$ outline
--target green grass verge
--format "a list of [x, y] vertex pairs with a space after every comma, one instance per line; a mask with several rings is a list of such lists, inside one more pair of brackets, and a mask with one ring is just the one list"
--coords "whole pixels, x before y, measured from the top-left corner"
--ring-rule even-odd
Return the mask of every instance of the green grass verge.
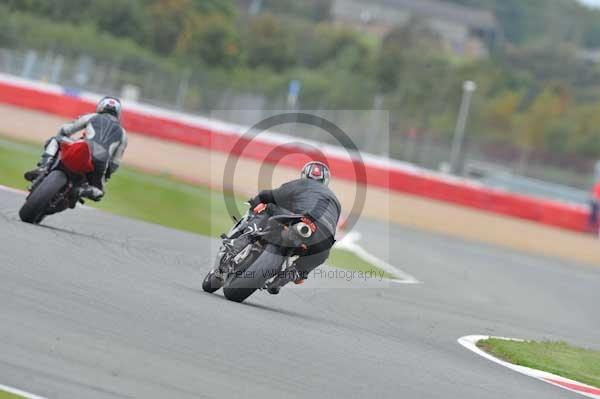
[[0, 138], [0, 183], [7, 186], [23, 189], [26, 187], [26, 182], [23, 178], [24, 171], [31, 169], [36, 163], [41, 155], [39, 146], [36, 150], [33, 146], [17, 142], [10, 141]]
[[[153, 175], [140, 172], [130, 168], [121, 168], [107, 186], [107, 195], [99, 204], [88, 200], [86, 204], [112, 213], [204, 235], [217, 236], [231, 227], [232, 222], [226, 210], [222, 193], [210, 190], [203, 187], [182, 183], [168, 176]], [[29, 144], [13, 142], [2, 139], [0, 143], [0, 184], [22, 189], [27, 188], [27, 183], [23, 178], [23, 172], [32, 168], [39, 159], [40, 148]], [[244, 200], [236, 199], [238, 204]]]
[[389, 279], [394, 279], [394, 276], [367, 262], [350, 251], [345, 249], [333, 249], [327, 263], [331, 266], [338, 268], [355, 271], [375, 273], [377, 277], [382, 276]]
[[10, 393], [0, 390], [0, 399], [23, 399], [23, 397]]
[[[134, 218], [177, 229], [214, 237], [229, 230], [232, 224], [225, 206], [223, 193], [211, 190], [207, 188], [183, 183], [169, 176], [154, 175], [123, 167], [114, 177], [107, 186], [107, 195], [99, 204], [87, 200], [88, 205], [119, 215]], [[0, 137], [0, 184], [24, 190], [27, 185], [23, 177], [23, 172], [32, 168], [39, 159], [41, 147], [25, 143], [7, 140]], [[334, 249], [328, 263], [335, 267], [366, 272], [381, 272], [381, 269], [371, 265], [347, 250]], [[243, 198], [233, 198], [239, 204], [243, 203]], [[386, 273], [385, 277], [394, 278]]]
[[511, 363], [548, 372], [600, 388], [600, 351], [596, 351], [575, 347], [563, 342], [541, 342], [531, 341], [519, 342], [491, 338], [493, 339], [482, 340], [477, 343], [478, 347], [491, 354]]

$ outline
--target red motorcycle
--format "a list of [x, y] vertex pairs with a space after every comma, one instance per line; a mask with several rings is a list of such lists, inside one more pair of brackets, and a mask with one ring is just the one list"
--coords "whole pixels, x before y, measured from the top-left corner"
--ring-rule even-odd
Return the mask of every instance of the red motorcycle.
[[101, 165], [105, 165], [108, 160], [108, 153], [103, 146], [95, 142], [84, 139], [74, 141], [67, 138], [59, 138], [60, 149], [51, 166], [32, 183], [26, 200], [19, 212], [21, 221], [38, 225], [46, 216], [64, 211], [69, 208], [73, 209], [78, 202], [84, 203], [80, 196], [80, 189], [84, 184], [88, 184], [88, 177]]

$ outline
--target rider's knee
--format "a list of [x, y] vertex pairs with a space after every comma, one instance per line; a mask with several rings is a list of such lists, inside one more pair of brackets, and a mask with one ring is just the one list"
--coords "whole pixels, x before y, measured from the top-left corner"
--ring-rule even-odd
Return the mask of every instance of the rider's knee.
[[51, 138], [47, 140], [45, 144], [44, 149], [45, 154], [52, 156], [56, 155], [59, 149], [59, 145], [58, 141], [55, 137], [51, 137]]

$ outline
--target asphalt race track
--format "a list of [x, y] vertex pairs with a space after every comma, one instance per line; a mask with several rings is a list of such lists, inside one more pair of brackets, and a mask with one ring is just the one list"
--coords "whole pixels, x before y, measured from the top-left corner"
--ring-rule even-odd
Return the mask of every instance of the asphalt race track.
[[[584, 346], [600, 348], [600, 269], [535, 257], [397, 227], [386, 228], [363, 222], [358, 229], [366, 234], [361, 244], [382, 257], [389, 252], [392, 263], [418, 278], [424, 284], [407, 285], [373, 281], [313, 281], [286, 289], [276, 298], [260, 292], [243, 305], [229, 302], [220, 295], [204, 294], [200, 288], [201, 279], [210, 266], [216, 241], [83, 208], [46, 219], [44, 227], [20, 223], [17, 213], [24, 197], [0, 190], [0, 383], [54, 399], [121, 398], [366, 398], [574, 398], [579, 396], [502, 368], [462, 348], [455, 339], [471, 333], [529, 338], [563, 339]], [[346, 288], [319, 288], [334, 285]]]

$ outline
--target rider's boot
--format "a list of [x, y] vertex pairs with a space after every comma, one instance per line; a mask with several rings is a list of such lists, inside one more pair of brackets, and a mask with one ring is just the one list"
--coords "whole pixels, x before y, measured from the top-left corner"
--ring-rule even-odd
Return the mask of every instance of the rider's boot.
[[277, 276], [272, 282], [267, 285], [267, 292], [273, 295], [277, 295], [280, 291], [282, 287], [292, 281], [296, 284], [302, 284], [305, 279], [297, 269], [293, 266], [291, 266]]
[[98, 201], [104, 196], [104, 192], [100, 189], [87, 183], [80, 187], [79, 192], [79, 196], [82, 197], [87, 198], [94, 201]]
[[54, 160], [54, 156], [44, 153], [38, 163], [36, 168], [26, 172], [25, 171], [24, 178], [32, 183], [36, 179], [41, 175], [46, 173], [48, 169], [52, 164]]

